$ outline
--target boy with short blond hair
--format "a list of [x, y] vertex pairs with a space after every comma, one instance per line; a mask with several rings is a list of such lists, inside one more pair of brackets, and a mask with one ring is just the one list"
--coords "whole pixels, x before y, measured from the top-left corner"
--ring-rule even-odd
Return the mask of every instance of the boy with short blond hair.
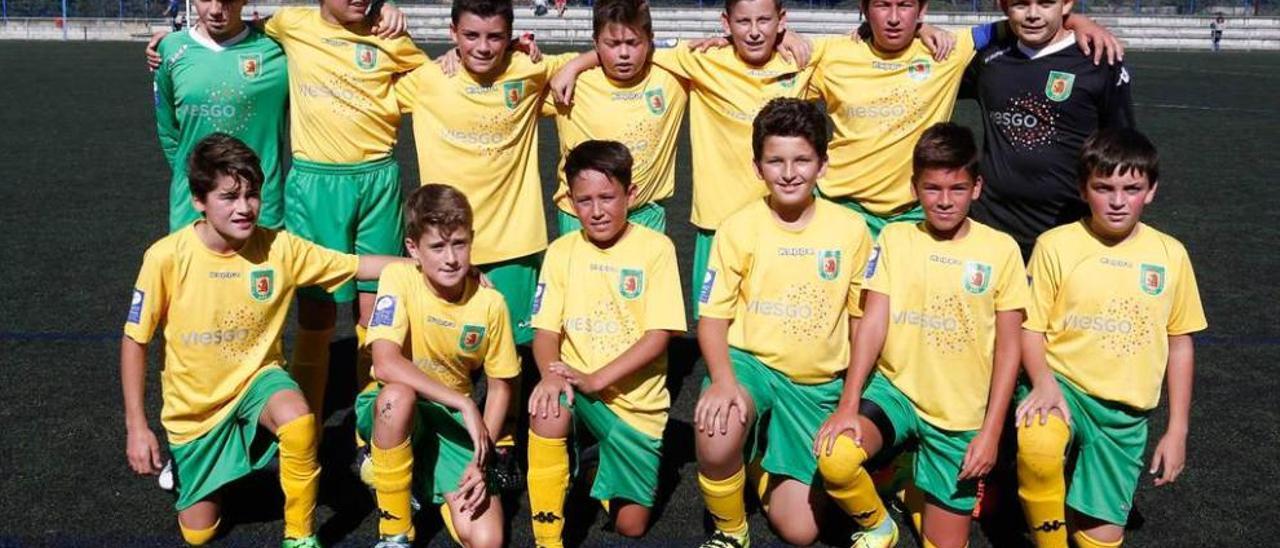
[[539, 547], [563, 546], [564, 506], [569, 484], [569, 436], [572, 431], [576, 447], [585, 445], [584, 433], [594, 437], [599, 447], [599, 465], [590, 494], [609, 510], [616, 532], [629, 537], [641, 537], [647, 530], [656, 493], [663, 434], [671, 401], [666, 387], [667, 345], [671, 336], [687, 329], [674, 245], [665, 235], [627, 220], [627, 211], [636, 194], [631, 178], [632, 159], [625, 145], [610, 141], [584, 141], [569, 153], [565, 165], [570, 197], [583, 229], [561, 236], [549, 248], [534, 304], [534, 355], [542, 377], [529, 398], [528, 488], [535, 541]]
[[[1078, 162], [1079, 191], [1091, 211], [1089, 218], [1048, 231], [1037, 240], [1029, 266], [1033, 299], [1024, 328], [1022, 355], [1031, 390], [1024, 388], [1017, 414], [1019, 496], [1035, 543], [1042, 548], [1065, 548], [1069, 531], [1076, 545], [1085, 548], [1119, 546], [1140, 475], [1150, 413], [1159, 403], [1162, 377], [1168, 378], [1169, 426], [1155, 449], [1149, 469], [1158, 487], [1175, 481], [1184, 467], [1194, 366], [1192, 334], [1207, 327], [1191, 262], [1181, 242], [1141, 222], [1142, 211], [1154, 198], [1159, 180], [1159, 160], [1154, 144], [1133, 129], [1107, 129], [1094, 134], [1085, 143]], [[1076, 462], [1070, 479], [1064, 473], [1069, 454]]]

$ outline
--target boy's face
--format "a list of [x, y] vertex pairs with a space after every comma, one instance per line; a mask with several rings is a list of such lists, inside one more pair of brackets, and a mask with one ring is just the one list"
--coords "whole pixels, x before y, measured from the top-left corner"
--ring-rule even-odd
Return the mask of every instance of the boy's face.
[[641, 30], [618, 23], [608, 23], [595, 39], [595, 49], [599, 56], [602, 68], [606, 75], [613, 80], [628, 83], [644, 74], [645, 69], [648, 65], [652, 46], [652, 37]]
[[917, 23], [926, 10], [923, 0], [869, 0], [865, 14], [872, 32], [874, 46], [879, 50], [890, 53], [900, 52], [910, 46], [915, 36]]
[[510, 42], [511, 31], [504, 18], [500, 15], [481, 17], [469, 12], [460, 13], [458, 23], [450, 25], [450, 31], [453, 39], [459, 50], [460, 57], [466, 69], [473, 74], [481, 76], [491, 76], [500, 69]]
[[1115, 240], [1126, 238], [1140, 220], [1144, 207], [1154, 199], [1156, 186], [1151, 184], [1145, 174], [1139, 174], [1133, 169], [1122, 175], [1118, 171], [1114, 174], [1106, 175], [1095, 173], [1090, 175], [1082, 192], [1083, 197], [1091, 211], [1090, 225], [1094, 232], [1105, 238]]
[[1002, 4], [1012, 31], [1023, 45], [1033, 48], [1043, 47], [1065, 36], [1067, 31], [1063, 27], [1063, 22], [1073, 6], [1073, 0], [1003, 0]]
[[472, 234], [470, 230], [463, 228], [455, 229], [447, 233], [441, 233], [438, 227], [428, 226], [416, 242], [410, 238], [406, 238], [405, 243], [410, 255], [417, 263], [428, 280], [439, 293], [448, 293], [463, 287], [471, 267], [470, 256]]
[[920, 202], [931, 232], [940, 235], [954, 235], [966, 219], [972, 202], [980, 197], [982, 182], [980, 175], [976, 179], [964, 169], [926, 168], [916, 175], [912, 187], [913, 194]]
[[241, 13], [246, 0], [195, 0], [193, 3], [197, 13], [199, 21], [210, 37], [217, 39], [228, 38], [233, 36], [243, 30], [244, 24], [241, 18]]
[[251, 189], [249, 184], [229, 175], [219, 174], [216, 179], [216, 186], [203, 197], [193, 197], [193, 203], [196, 209], [202, 213], [210, 226], [228, 243], [237, 243], [246, 241], [252, 234], [260, 209], [260, 191]]
[[322, 0], [322, 12], [333, 18], [340, 24], [350, 24], [362, 22], [370, 5], [370, 0]]
[[779, 10], [775, 0], [741, 0], [727, 13], [722, 14], [722, 25], [725, 32], [731, 36], [733, 45], [739, 58], [750, 65], [764, 65], [772, 58], [780, 31], [785, 27], [785, 10]]
[[776, 207], [780, 206], [790, 208], [806, 206], [813, 201], [813, 190], [817, 180], [825, 173], [826, 163], [818, 154], [808, 139], [796, 136], [769, 136], [764, 139], [760, 157], [755, 163], [757, 173], [765, 182], [769, 190], [772, 204]]
[[591, 241], [603, 247], [611, 246], [621, 236], [628, 223], [627, 212], [634, 195], [635, 186], [626, 191], [621, 183], [601, 172], [593, 170], [582, 170], [570, 183], [570, 197], [574, 211]]

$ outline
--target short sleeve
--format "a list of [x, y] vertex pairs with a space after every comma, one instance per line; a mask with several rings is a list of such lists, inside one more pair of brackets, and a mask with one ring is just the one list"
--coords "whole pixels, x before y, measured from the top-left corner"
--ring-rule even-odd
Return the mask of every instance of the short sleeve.
[[650, 275], [648, 294], [646, 298], [643, 330], [648, 331], [652, 330], [687, 331], [687, 326], [684, 311], [684, 304], [674, 246], [667, 240], [651, 261], [649, 271]]
[[387, 41], [384, 47], [387, 51], [394, 66], [394, 73], [403, 74], [411, 72], [424, 64], [428, 61], [428, 57], [412, 40], [409, 35], [405, 34]]
[[866, 230], [861, 230], [853, 254], [850, 258], [850, 265], [854, 270], [850, 278], [850, 282], [846, 299], [846, 310], [849, 315], [858, 318], [863, 317], [863, 310], [861, 304], [861, 293], [865, 283], [865, 275], [871, 265], [870, 261], [873, 254], [874, 247], [869, 234]]
[[553, 244], [548, 250], [544, 261], [544, 265], [535, 292], [532, 313], [532, 324], [534, 328], [558, 333], [562, 332], [564, 310], [567, 270], [569, 262], [568, 251], [563, 245], [559, 246]]
[[738, 304], [741, 284], [750, 266], [749, 242], [743, 241], [749, 233], [739, 230], [734, 230], [735, 226], [721, 226], [714, 238], [706, 272], [698, 293], [700, 316], [724, 319], [734, 319]]
[[170, 254], [153, 246], [144, 256], [143, 263], [133, 289], [123, 334], [138, 343], [149, 344], [155, 330], [164, 319], [169, 298], [165, 272], [171, 260]]
[[996, 311], [1011, 311], [1028, 308], [1031, 300], [1030, 288], [1027, 283], [1027, 270], [1022, 260], [1018, 246], [1011, 240], [1006, 240], [1002, 247], [1006, 248], [1005, 256], [1001, 266], [994, 295], [994, 302]]
[[400, 274], [399, 265], [390, 265], [383, 270], [379, 280], [378, 293], [374, 302], [374, 309], [369, 322], [367, 337], [367, 341], [383, 340], [404, 346], [409, 330], [408, 314], [406, 310], [410, 287], [406, 283], [407, 277]]
[[686, 42], [655, 41], [655, 47], [652, 57], [652, 63], [666, 70], [682, 80], [692, 80], [699, 71], [698, 63]]
[[865, 289], [886, 295], [890, 295], [891, 281], [887, 256], [887, 231], [881, 233], [880, 237], [873, 247], [867, 261], [863, 276]]
[[397, 102], [401, 113], [406, 114], [412, 113], [416, 100], [422, 88], [427, 85], [425, 81], [429, 76], [431, 71], [438, 71], [438, 69], [432, 64], [396, 78], [393, 87]]
[[359, 259], [356, 255], [346, 254], [327, 249], [286, 232], [280, 232], [281, 236], [287, 238], [291, 251], [291, 262], [290, 266], [295, 284], [300, 287], [307, 286], [320, 286], [329, 292], [335, 291], [343, 284], [353, 279], [358, 269]]
[[540, 62], [545, 68], [545, 74], [548, 79], [555, 74], [571, 61], [582, 54], [578, 52], [570, 52], [561, 54], [544, 56]]
[[1127, 67], [1120, 63], [1110, 71], [1106, 89], [1102, 95], [1102, 103], [1099, 107], [1100, 118], [1099, 123], [1099, 128], [1124, 128], [1136, 126], [1131, 93], [1131, 76]]
[[1167, 326], [1167, 334], [1172, 335], [1183, 335], [1204, 330], [1208, 327], [1202, 306], [1195, 275], [1189, 258], [1185, 250], [1181, 250], [1178, 268], [1178, 278], [1174, 282], [1173, 293], [1170, 313]]
[[265, 20], [262, 31], [272, 38], [281, 41], [285, 40], [288, 34], [288, 30], [293, 18], [297, 16], [301, 8], [293, 7], [281, 7]]
[[1049, 315], [1052, 310], [1058, 294], [1060, 279], [1058, 262], [1049, 246], [1042, 239], [1036, 243], [1027, 268], [1031, 297], [1027, 312], [1027, 317], [1023, 325], [1024, 329], [1043, 333], [1048, 331], [1049, 325]]
[[520, 362], [515, 348], [508, 310], [504, 300], [498, 295], [488, 310], [488, 318], [487, 322], [490, 335], [483, 366], [486, 377], [504, 379], [518, 377], [520, 373]]

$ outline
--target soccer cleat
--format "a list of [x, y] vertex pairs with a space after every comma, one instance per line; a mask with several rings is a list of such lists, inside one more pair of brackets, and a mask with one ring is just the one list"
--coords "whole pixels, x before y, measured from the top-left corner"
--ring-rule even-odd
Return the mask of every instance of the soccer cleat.
[[320, 548], [322, 546], [315, 535], [299, 538], [285, 538], [282, 544], [282, 548]]
[[175, 480], [173, 470], [173, 463], [172, 459], [168, 459], [157, 478], [158, 485], [162, 490], [172, 492], [175, 487]]
[[367, 445], [357, 448], [356, 461], [359, 477], [362, 482], [372, 490], [374, 486], [373, 468], [369, 445]]
[[497, 489], [503, 492], [516, 492], [526, 487], [526, 481], [522, 476], [518, 465], [517, 458], [514, 451], [500, 448], [494, 451], [491, 473]]
[[400, 534], [398, 535], [391, 535], [381, 536], [378, 541], [374, 546], [374, 548], [410, 548], [412, 544], [407, 534]]
[[750, 540], [748, 532], [745, 528], [741, 533], [736, 535], [719, 530], [715, 531], [712, 536], [701, 545], [702, 548], [750, 548]]
[[896, 522], [890, 517], [886, 516], [882, 524], [872, 529], [855, 533], [851, 538], [852, 544], [852, 548], [890, 548], [896, 545], [898, 540], [899, 532]]

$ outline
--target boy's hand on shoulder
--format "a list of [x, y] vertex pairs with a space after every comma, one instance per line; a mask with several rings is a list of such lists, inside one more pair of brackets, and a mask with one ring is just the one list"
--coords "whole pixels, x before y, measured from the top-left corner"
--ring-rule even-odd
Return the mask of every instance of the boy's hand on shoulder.
[[159, 68], [163, 64], [163, 59], [158, 50], [158, 44], [170, 33], [166, 29], [154, 32], [145, 49], [145, 53], [148, 69], [153, 72]]
[[713, 49], [717, 49], [727, 47], [731, 45], [730, 39], [725, 36], [713, 36], [711, 37], [697, 39], [689, 41], [687, 46], [690, 51], [698, 53], [704, 53]]
[[1180, 432], [1168, 431], [1160, 440], [1154, 452], [1150, 469], [1150, 473], [1157, 476], [1154, 483], [1157, 487], [1173, 483], [1185, 468], [1186, 456], [1186, 434]]
[[561, 362], [555, 362], [549, 366], [549, 371], [554, 374], [560, 376], [566, 382], [579, 392], [590, 395], [594, 395], [604, 389], [593, 374], [589, 374], [583, 373]]
[[[461, 67], [459, 49], [456, 47], [447, 51], [435, 59], [435, 62], [445, 76], [451, 78], [455, 76], [459, 71]], [[478, 268], [473, 266], [472, 270], [475, 274], [480, 272]]]
[[570, 107], [573, 103], [573, 96], [578, 74], [575, 70], [565, 70], [563, 69], [556, 72], [551, 79], [549, 83], [549, 88], [554, 99], [557, 104]]
[[1046, 424], [1052, 410], [1057, 410], [1062, 416], [1064, 421], [1070, 426], [1071, 418], [1069, 408], [1056, 381], [1049, 380], [1034, 386], [1031, 392], [1018, 406], [1015, 413], [1015, 425], [1019, 427], [1030, 427], [1037, 416], [1041, 425]]
[[543, 57], [536, 41], [534, 33], [530, 32], [522, 33], [515, 41], [514, 44], [515, 49], [526, 54], [533, 63], [540, 63]]
[[732, 414], [736, 408], [739, 423], [745, 425], [747, 421], [745, 400], [740, 386], [735, 382], [722, 380], [712, 382], [700, 397], [696, 406], [694, 417], [698, 431], [704, 433], [709, 437], [713, 437], [717, 434], [726, 435], [728, 431], [728, 426]]
[[376, 14], [372, 25], [370, 29], [373, 34], [380, 38], [387, 39], [393, 38], [407, 31], [407, 16], [399, 9], [395, 6], [389, 3], [384, 3], [381, 8], [378, 14]]
[[488, 458], [492, 443], [480, 408], [468, 398], [468, 405], [461, 410], [464, 425], [471, 438], [474, 450], [472, 462], [477, 466], [483, 468]]
[[944, 29], [927, 24], [922, 24], [917, 34], [922, 42], [930, 52], [934, 60], [938, 62], [945, 61], [950, 55], [954, 49], [956, 42], [956, 38], [954, 34]]
[[[566, 403], [571, 406], [573, 402], [573, 388], [562, 376], [551, 374], [544, 377], [534, 388], [529, 397], [529, 406], [528, 410], [531, 416], [544, 418], [559, 417], [561, 412], [560, 397], [562, 393], [565, 397]], [[553, 362], [548, 366], [565, 365], [561, 362]]]
[[969, 444], [962, 462], [962, 467], [957, 480], [979, 479], [987, 475], [994, 466], [998, 454], [999, 434], [989, 432], [983, 428]]
[[163, 467], [158, 440], [150, 428], [145, 427], [129, 429], [127, 433], [127, 445], [126, 452], [129, 463], [134, 472], [140, 475], [157, 475]]
[[837, 438], [847, 432], [853, 440], [856, 445], [861, 446], [863, 437], [859, 415], [855, 407], [838, 406], [835, 412], [825, 421], [817, 431], [813, 448], [813, 455], [818, 456], [825, 455], [830, 456]]
[[785, 59], [792, 62], [797, 67], [802, 69], [807, 66], [811, 58], [812, 52], [812, 42], [798, 33], [790, 30], [784, 30], [780, 38], [777, 49], [779, 54]]

